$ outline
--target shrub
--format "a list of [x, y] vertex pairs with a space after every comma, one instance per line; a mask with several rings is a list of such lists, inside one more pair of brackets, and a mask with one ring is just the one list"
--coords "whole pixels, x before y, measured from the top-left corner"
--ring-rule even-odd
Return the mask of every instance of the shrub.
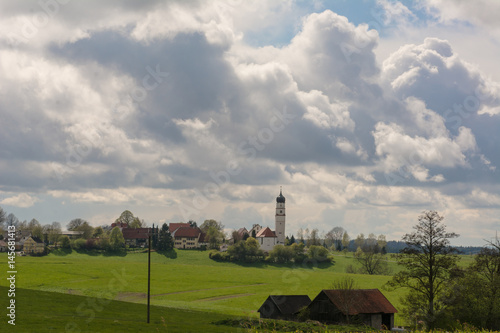
[[329, 251], [325, 248], [322, 246], [315, 245], [311, 245], [307, 251], [307, 255], [309, 258], [318, 262], [324, 262], [329, 260], [328, 255], [329, 255]]
[[85, 239], [81, 238], [77, 239], [76, 239], [71, 242], [71, 247], [75, 250], [83, 250], [85, 249], [86, 241]]
[[63, 249], [71, 249], [71, 242], [68, 236], [64, 235], [60, 237], [59, 240], [60, 247]]

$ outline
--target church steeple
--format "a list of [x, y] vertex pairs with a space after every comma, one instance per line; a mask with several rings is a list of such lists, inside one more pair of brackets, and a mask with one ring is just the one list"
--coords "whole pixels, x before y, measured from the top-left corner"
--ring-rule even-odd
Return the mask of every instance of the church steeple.
[[285, 220], [286, 216], [285, 211], [285, 202], [286, 200], [282, 193], [282, 189], [280, 185], [280, 193], [278, 197], [276, 199], [276, 204], [275, 227], [275, 233], [277, 237], [277, 243], [275, 244], [279, 244], [284, 245], [285, 237]]

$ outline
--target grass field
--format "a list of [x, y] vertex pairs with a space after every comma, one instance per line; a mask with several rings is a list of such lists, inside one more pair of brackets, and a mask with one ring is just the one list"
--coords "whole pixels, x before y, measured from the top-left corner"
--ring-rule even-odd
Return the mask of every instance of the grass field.
[[[204, 321], [204, 325], [217, 318], [229, 315], [258, 318], [257, 310], [267, 297], [272, 294], [306, 294], [313, 298], [323, 289], [328, 289], [334, 280], [346, 276], [345, 267], [355, 261], [350, 257], [336, 256], [336, 264], [332, 266], [317, 266], [295, 267], [282, 265], [258, 264], [241, 265], [233, 263], [217, 262], [210, 260], [207, 252], [189, 251], [178, 251], [176, 258], [169, 258], [152, 252], [151, 289], [151, 305], [155, 306], [154, 322], [160, 326], [162, 312], [168, 307], [168, 312], [185, 310], [197, 311], [195, 317], [202, 319], [208, 315], [211, 319]], [[57, 294], [83, 296], [82, 300], [103, 299], [136, 303], [120, 303], [124, 311], [118, 311], [122, 319], [116, 319], [121, 323], [128, 320], [140, 322], [141, 318], [145, 318], [145, 307], [147, 288], [147, 253], [130, 253], [122, 257], [73, 253], [65, 256], [50, 255], [43, 257], [16, 257], [17, 277], [16, 288], [50, 292], [47, 304], [48, 313], [40, 312], [38, 316], [75, 316], [76, 306], [66, 311], [58, 308]], [[390, 276], [349, 275], [355, 279], [359, 288], [382, 288]], [[400, 304], [399, 297], [404, 290], [391, 291], [381, 290], [397, 309]], [[33, 310], [20, 297], [19, 304], [20, 321], [26, 320], [20, 316]], [[106, 310], [115, 313], [111, 305], [115, 302], [102, 306], [102, 316], [109, 319]], [[7, 263], [6, 254], [0, 254], [0, 260]], [[7, 280], [1, 279], [0, 286], [7, 286]], [[400, 317], [396, 316], [396, 324], [403, 324]], [[134, 314], [127, 315], [132, 308]], [[395, 263], [389, 262], [396, 269]], [[28, 293], [23, 290], [20, 294]]]

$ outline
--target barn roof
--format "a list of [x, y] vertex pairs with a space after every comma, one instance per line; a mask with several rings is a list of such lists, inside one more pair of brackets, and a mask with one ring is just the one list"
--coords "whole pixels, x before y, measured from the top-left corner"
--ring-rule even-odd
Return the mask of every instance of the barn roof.
[[177, 237], [197, 237], [201, 234], [201, 230], [199, 228], [185, 227], [181, 227], [179, 228], [178, 228], [173, 232], [172, 236]]
[[[398, 312], [382, 293], [377, 289], [356, 289], [352, 290], [321, 290], [337, 308], [345, 314], [346, 312], [345, 299], [351, 299], [351, 305], [348, 309], [348, 315], [383, 313], [396, 313]], [[350, 295], [345, 293], [353, 293]]]
[[262, 229], [257, 233], [256, 237], [277, 237], [273, 231], [268, 227]]
[[148, 239], [149, 235], [149, 229], [151, 228], [126, 228], [122, 229], [122, 232], [124, 239]]
[[169, 230], [171, 234], [177, 229], [181, 227], [190, 227], [189, 223], [181, 222], [177, 223], [169, 223]]
[[297, 312], [304, 307], [309, 305], [311, 303], [311, 299], [306, 295], [270, 295], [259, 309], [258, 312], [261, 312], [261, 310], [265, 305], [269, 301], [275, 304], [276, 306], [283, 315], [293, 314]]

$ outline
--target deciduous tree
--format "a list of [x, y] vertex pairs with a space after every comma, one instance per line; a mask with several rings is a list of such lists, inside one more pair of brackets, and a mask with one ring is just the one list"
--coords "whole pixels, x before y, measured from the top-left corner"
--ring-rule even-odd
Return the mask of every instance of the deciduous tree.
[[109, 241], [111, 249], [114, 251], [118, 251], [124, 248], [125, 244], [125, 241], [122, 232], [119, 227], [114, 227], [111, 232]]
[[421, 317], [428, 329], [433, 330], [436, 326], [440, 315], [435, 309], [443, 309], [444, 305], [442, 297], [451, 272], [459, 259], [456, 254], [457, 250], [450, 246], [450, 239], [458, 237], [455, 233], [446, 232], [446, 227], [442, 222], [444, 218], [435, 211], [427, 211], [418, 217], [418, 224], [414, 226], [414, 232], [404, 235], [402, 239], [407, 245], [396, 257], [397, 262], [405, 269], [393, 276], [392, 280], [387, 283], [389, 287], [406, 287], [410, 290], [406, 297], [407, 301], [411, 298], [418, 301], [407, 302], [408, 305], [414, 304], [417, 308], [412, 309], [411, 312]]

